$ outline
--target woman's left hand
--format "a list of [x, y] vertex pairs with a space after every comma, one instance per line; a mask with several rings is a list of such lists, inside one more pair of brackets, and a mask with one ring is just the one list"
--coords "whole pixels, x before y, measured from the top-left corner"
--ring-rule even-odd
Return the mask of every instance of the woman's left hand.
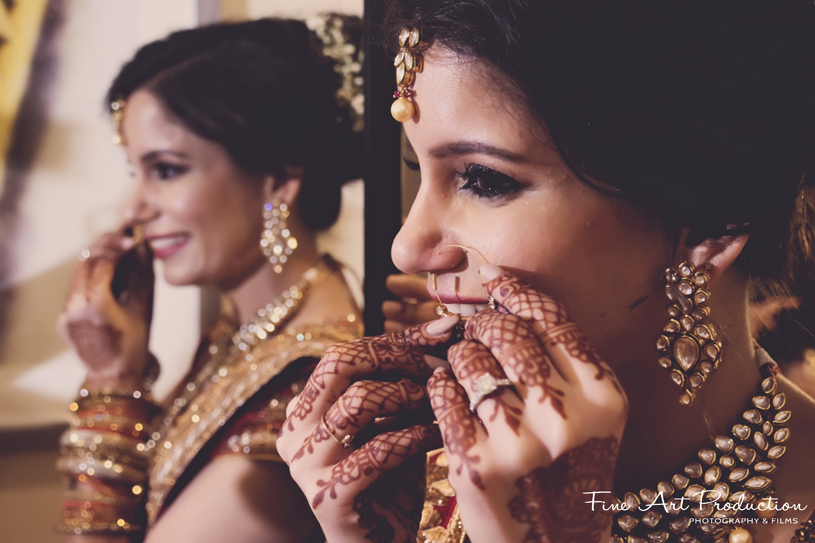
[[[473, 543], [555, 541], [559, 543], [608, 541], [612, 513], [603, 511], [602, 503], [612, 488], [619, 443], [627, 416], [627, 399], [610, 368], [598, 356], [560, 304], [494, 265], [483, 266], [480, 271], [486, 279], [485, 287], [505, 311], [484, 310], [469, 320], [464, 339], [447, 352], [455, 375], [438, 368], [428, 383], [428, 393], [442, 433], [450, 467], [449, 480], [456, 493], [465, 529]], [[479, 401], [479, 391], [495, 390]], [[470, 406], [473, 399], [477, 405], [472, 413]]]

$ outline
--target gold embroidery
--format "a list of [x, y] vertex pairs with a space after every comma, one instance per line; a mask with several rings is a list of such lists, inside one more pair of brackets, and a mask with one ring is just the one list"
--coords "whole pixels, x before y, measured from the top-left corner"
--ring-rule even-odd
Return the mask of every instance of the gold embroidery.
[[427, 474], [427, 490], [417, 539], [418, 543], [463, 543], [466, 538], [457, 503], [454, 507], [451, 517], [445, 527], [443, 517], [436, 508], [448, 506], [449, 500], [455, 498], [455, 493], [448, 480], [448, 464], [446, 454], [443, 450], [428, 453]]
[[155, 443], [147, 505], [148, 523], [152, 525], [174, 485], [204, 446], [238, 409], [290, 363], [304, 357], [320, 358], [330, 345], [353, 340], [361, 335], [361, 326], [338, 320], [337, 324], [299, 327], [284, 332], [270, 340], [253, 347], [250, 358], [243, 352], [237, 353], [234, 360], [226, 360], [212, 377], [206, 388], [200, 387], [196, 396], [185, 402], [184, 409], [173, 421], [163, 421], [170, 425], [160, 442]]

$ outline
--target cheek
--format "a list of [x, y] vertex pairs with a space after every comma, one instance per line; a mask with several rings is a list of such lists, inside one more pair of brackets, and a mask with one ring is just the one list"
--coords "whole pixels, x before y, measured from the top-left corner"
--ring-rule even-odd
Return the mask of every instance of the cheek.
[[556, 205], [521, 199], [509, 206], [495, 210], [490, 221], [485, 221], [483, 214], [472, 213], [467, 220], [476, 235], [470, 238], [471, 245], [480, 248], [490, 262], [513, 270], [538, 288], [562, 302], [569, 310], [573, 317], [586, 327], [627, 313], [632, 305], [652, 292], [664, 266], [668, 246], [660, 231], [632, 218], [630, 210], [583, 197], [580, 206]]

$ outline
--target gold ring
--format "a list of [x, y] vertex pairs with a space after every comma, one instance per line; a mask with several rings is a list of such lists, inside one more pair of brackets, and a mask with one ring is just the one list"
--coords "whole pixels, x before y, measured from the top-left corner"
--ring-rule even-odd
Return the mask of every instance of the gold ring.
[[320, 423], [322, 427], [335, 441], [343, 446], [343, 448], [348, 449], [353, 448], [353, 443], [354, 436], [350, 435], [350, 434], [345, 436], [341, 439], [337, 437], [334, 433], [330, 431], [326, 423], [325, 418], [325, 414], [323, 414], [320, 419]]

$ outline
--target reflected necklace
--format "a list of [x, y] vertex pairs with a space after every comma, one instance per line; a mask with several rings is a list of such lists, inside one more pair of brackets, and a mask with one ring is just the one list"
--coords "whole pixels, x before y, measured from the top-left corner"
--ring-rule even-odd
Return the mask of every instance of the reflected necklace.
[[161, 440], [168, 428], [187, 406], [202, 390], [208, 382], [217, 382], [227, 374], [230, 363], [238, 356], [242, 356], [250, 363], [253, 359], [252, 351], [255, 346], [270, 340], [279, 333], [298, 312], [303, 300], [313, 286], [321, 281], [335, 268], [333, 259], [326, 254], [319, 263], [305, 272], [297, 283], [285, 289], [277, 299], [259, 310], [251, 322], [241, 326], [231, 334], [223, 330], [228, 326], [220, 321], [201, 345], [198, 356], [205, 354], [207, 358], [200, 368], [179, 392], [159, 425], [160, 429], [153, 433], [151, 440], [147, 442], [145, 450], [150, 450]]
[[[669, 541], [684, 543], [751, 543], [752, 535], [740, 525], [737, 519], [755, 517], [766, 519], [775, 517], [775, 493], [770, 476], [776, 469], [776, 461], [785, 454], [790, 431], [786, 426], [791, 418], [791, 412], [785, 409], [785, 394], [777, 391], [778, 366], [763, 352], [759, 350], [761, 382], [758, 394], [752, 398], [750, 406], [742, 415], [742, 421], [731, 427], [732, 436], [718, 435], [713, 440], [713, 447], [699, 449], [696, 460], [688, 464], [668, 481], [660, 481], [655, 490], [646, 488], [614, 497], [615, 512], [610, 543], [663, 543]], [[792, 542], [807, 541], [810, 525], [803, 523]]]

